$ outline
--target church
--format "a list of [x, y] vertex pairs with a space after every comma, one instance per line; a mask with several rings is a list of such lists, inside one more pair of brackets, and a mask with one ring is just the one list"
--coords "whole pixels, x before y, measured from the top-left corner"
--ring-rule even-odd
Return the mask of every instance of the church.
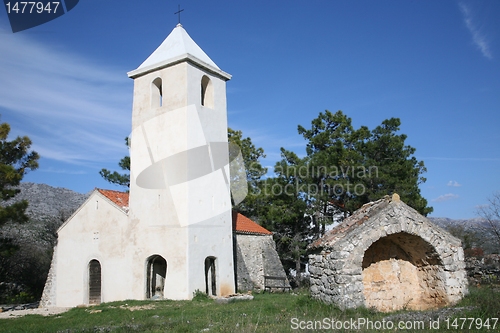
[[191, 38], [179, 23], [157, 49], [136, 69], [127, 74], [134, 80], [132, 116], [132, 129], [130, 142], [130, 193], [98, 189], [94, 190], [86, 201], [58, 230], [58, 239], [41, 302], [42, 307], [67, 307], [130, 299], [167, 299], [178, 300], [191, 299], [198, 290], [214, 296], [227, 296], [239, 290], [264, 289], [264, 275], [286, 276], [272, 241], [272, 233], [238, 213], [232, 212], [227, 131], [226, 83], [232, 76], [221, 70]]

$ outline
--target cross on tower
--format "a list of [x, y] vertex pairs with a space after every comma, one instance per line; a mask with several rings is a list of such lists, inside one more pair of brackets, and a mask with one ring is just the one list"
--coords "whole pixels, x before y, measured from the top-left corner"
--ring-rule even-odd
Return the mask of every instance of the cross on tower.
[[179, 4], [178, 7], [178, 11], [173, 14], [178, 14], [178, 22], [180, 25], [180, 13], [185, 10], [183, 8], [181, 11], [180, 6]]

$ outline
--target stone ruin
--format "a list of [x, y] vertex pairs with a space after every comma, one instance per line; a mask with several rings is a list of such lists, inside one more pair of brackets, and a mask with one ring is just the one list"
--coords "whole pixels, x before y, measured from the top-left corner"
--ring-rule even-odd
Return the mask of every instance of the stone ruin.
[[468, 292], [463, 249], [461, 245], [461, 241], [435, 225], [426, 218], [400, 200], [398, 194], [388, 197], [366, 204], [355, 212], [342, 223], [311, 244], [309, 248], [312, 252], [309, 256], [310, 290], [313, 297], [330, 304], [335, 304], [341, 308], [354, 308], [363, 306], [385, 312], [403, 309], [421, 310], [437, 308], [456, 303]]
[[482, 255], [476, 256], [466, 257], [465, 261], [466, 265], [466, 270], [468, 274], [468, 278], [469, 284], [480, 286], [483, 284], [491, 284], [500, 285], [500, 255], [496, 254], [488, 254], [486, 255]]

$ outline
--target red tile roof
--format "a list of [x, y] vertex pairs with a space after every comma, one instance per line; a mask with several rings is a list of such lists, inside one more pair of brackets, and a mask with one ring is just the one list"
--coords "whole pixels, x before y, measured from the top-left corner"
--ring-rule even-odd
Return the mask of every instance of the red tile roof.
[[[233, 211], [232, 213], [233, 225], [233, 229], [238, 233], [248, 234], [263, 235], [272, 235], [272, 232], [269, 231], [240, 213]], [[123, 208], [128, 208], [129, 202], [129, 193], [111, 190], [98, 189], [96, 190], [117, 205], [118, 207]]]
[[233, 222], [233, 229], [238, 233], [250, 234], [265, 235], [272, 235], [272, 232], [269, 231], [261, 226], [240, 213], [234, 211], [232, 212]]
[[106, 197], [118, 206], [118, 207], [123, 208], [128, 208], [129, 204], [129, 194], [130, 193], [111, 190], [97, 189], [100, 193]]

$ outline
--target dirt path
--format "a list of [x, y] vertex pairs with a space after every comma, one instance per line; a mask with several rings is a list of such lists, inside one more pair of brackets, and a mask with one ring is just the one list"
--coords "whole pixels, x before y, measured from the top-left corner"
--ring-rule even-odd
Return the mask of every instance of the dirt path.
[[68, 311], [71, 308], [37, 308], [35, 309], [17, 310], [13, 310], [2, 312], [0, 314], [0, 319], [16, 318], [19, 317], [30, 314], [35, 315], [41, 315], [46, 316], [58, 314]]

